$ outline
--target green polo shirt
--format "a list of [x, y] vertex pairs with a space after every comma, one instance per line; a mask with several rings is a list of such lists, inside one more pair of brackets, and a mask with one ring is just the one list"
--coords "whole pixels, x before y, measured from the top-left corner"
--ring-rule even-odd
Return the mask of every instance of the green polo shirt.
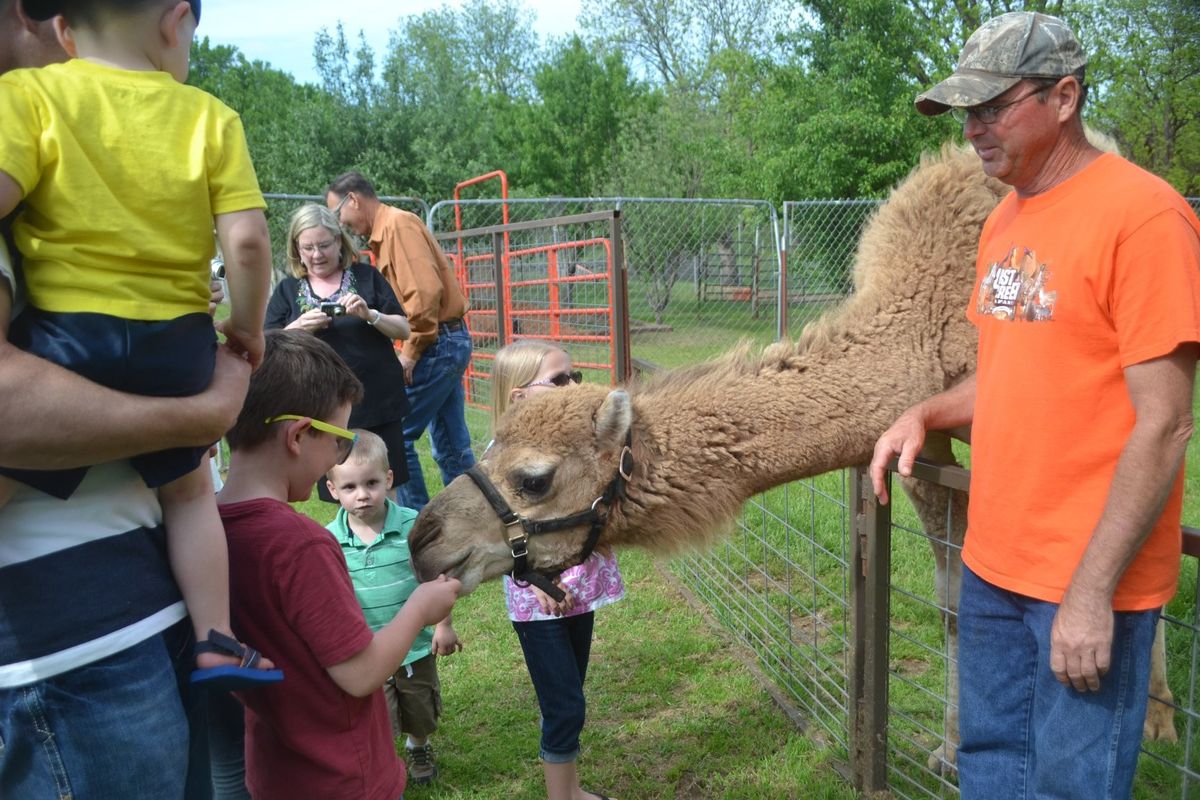
[[[407, 536], [418, 513], [387, 500], [387, 511], [382, 532], [370, 545], [365, 545], [350, 528], [345, 509], [339, 509], [336, 518], [326, 526], [341, 546], [358, 601], [363, 609], [367, 624], [374, 632], [389, 623], [419, 584], [412, 570]], [[432, 628], [426, 627], [419, 633], [403, 664], [409, 664], [430, 654], [432, 650]]]

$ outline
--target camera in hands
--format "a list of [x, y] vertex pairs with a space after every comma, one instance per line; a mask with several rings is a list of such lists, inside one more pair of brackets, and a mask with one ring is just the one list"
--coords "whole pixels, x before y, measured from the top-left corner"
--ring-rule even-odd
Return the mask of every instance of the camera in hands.
[[331, 302], [324, 302], [320, 304], [320, 310], [325, 314], [331, 318], [344, 315], [346, 311], [345, 307], [339, 303]]

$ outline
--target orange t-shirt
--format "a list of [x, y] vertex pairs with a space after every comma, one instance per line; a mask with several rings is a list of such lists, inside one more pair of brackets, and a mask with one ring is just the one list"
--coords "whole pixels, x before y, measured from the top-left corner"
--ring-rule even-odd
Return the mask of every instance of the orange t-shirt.
[[[1105, 154], [1074, 176], [1045, 193], [1025, 200], [1010, 193], [991, 215], [983, 229], [977, 263], [977, 283], [967, 315], [979, 329], [978, 380], [972, 434], [972, 484], [963, 561], [980, 577], [1009, 591], [1052, 602], [1060, 602], [1103, 510], [1120, 452], [1132, 430], [1135, 415], [1124, 381], [1123, 368], [1168, 354], [1183, 343], [1200, 341], [1200, 222], [1182, 197], [1163, 181], [1115, 155]], [[1182, 469], [1161, 517], [1120, 582], [1114, 596], [1115, 610], [1141, 610], [1161, 606], [1175, 594], [1180, 558]]]

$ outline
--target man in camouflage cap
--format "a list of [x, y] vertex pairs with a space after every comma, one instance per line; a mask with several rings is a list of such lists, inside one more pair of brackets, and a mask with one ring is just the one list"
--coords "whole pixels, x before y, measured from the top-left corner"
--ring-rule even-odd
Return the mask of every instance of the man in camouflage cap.
[[1192, 428], [1192, 387], [1200, 344], [1200, 221], [1174, 188], [1113, 153], [1101, 153], [1088, 142], [1081, 118], [1086, 58], [1066, 23], [1044, 14], [1016, 11], [989, 21], [969, 38], [954, 74], [916, 98], [917, 111], [929, 115], [952, 112], [988, 175], [1014, 188], [990, 215], [981, 234], [974, 294], [966, 311], [980, 332], [976, 375], [906, 411], [879, 440], [870, 467], [876, 492], [885, 501], [884, 467], [894, 455], [906, 476], [928, 430], [972, 424], [972, 478], [958, 615], [960, 740], [957, 758], [962, 798], [1128, 798], [1132, 790], [1146, 709], [1151, 649], [1161, 606], [1175, 594], [1179, 568], [1183, 457]]

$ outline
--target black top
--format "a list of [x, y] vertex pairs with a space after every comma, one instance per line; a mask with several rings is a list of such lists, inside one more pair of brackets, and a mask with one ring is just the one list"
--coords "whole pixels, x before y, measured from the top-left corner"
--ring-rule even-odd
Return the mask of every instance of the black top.
[[[366, 428], [400, 420], [409, 410], [402, 367], [397, 358], [392, 340], [355, 315], [334, 316], [330, 327], [313, 334], [329, 344], [343, 359], [363, 384], [364, 394], [362, 401], [353, 407], [349, 422], [350, 427]], [[355, 263], [345, 272], [341, 289], [329, 298], [316, 297], [307, 280], [287, 277], [277, 285], [270, 299], [265, 318], [265, 329], [283, 328], [322, 301], [331, 302], [347, 292], [358, 294], [369, 306], [383, 314], [405, 314], [391, 287], [378, 271], [367, 264]]]

